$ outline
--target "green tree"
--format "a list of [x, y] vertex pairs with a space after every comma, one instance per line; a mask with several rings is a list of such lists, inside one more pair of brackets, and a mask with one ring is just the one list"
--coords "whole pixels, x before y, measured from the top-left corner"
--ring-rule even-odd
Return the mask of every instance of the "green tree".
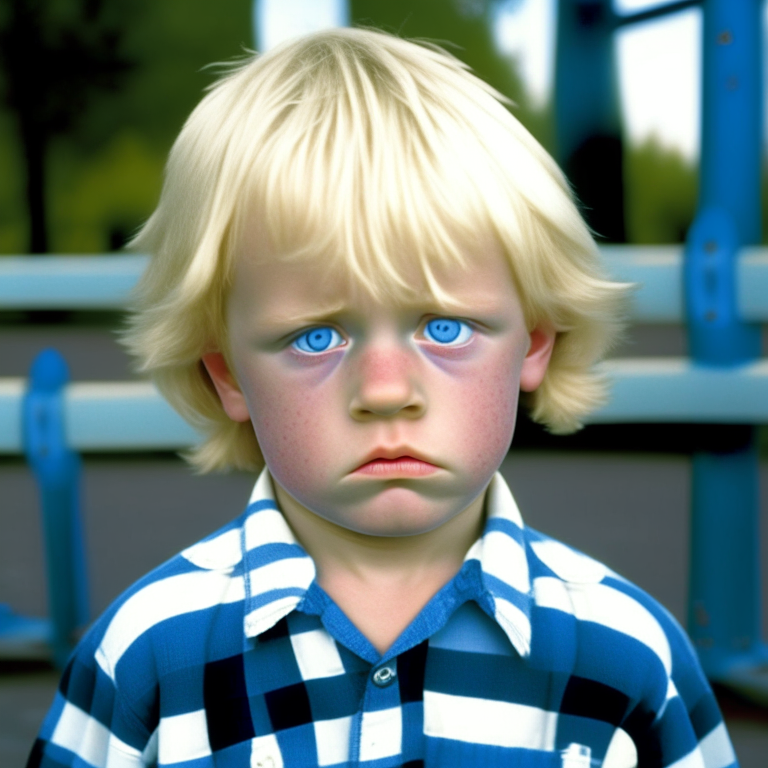
[[157, 202], [167, 153], [186, 118], [216, 76], [215, 69], [207, 68], [212, 62], [231, 61], [253, 45], [251, 37], [251, 0], [164, 0], [155, 3], [144, 0], [135, 5], [133, 22], [126, 27], [122, 49], [137, 64], [123, 84], [119, 97], [92, 101], [79, 134], [62, 136], [53, 149], [51, 173], [52, 201], [51, 217], [54, 248], [63, 252], [101, 252], [120, 248], [152, 211]]
[[626, 217], [629, 242], [640, 244], [682, 243], [695, 214], [697, 200], [698, 170], [677, 151], [662, 146], [656, 138], [650, 138], [640, 145], [625, 150], [625, 193]]
[[121, 28], [106, 10], [105, 0], [9, 0], [0, 19], [0, 56], [4, 77], [3, 98], [15, 115], [23, 152], [26, 177], [26, 195], [29, 218], [29, 250], [34, 253], [47, 252], [49, 243], [46, 209], [46, 168], [49, 147], [54, 136], [73, 129], [85, 113], [88, 104], [97, 91], [114, 90], [130, 68], [131, 62], [120, 53]]
[[[231, 61], [252, 47], [251, 0], [176, 0], [120, 2], [101, 0], [105, 22], [120, 28], [119, 53], [134, 66], [121, 77], [119, 93], [105, 93], [82, 102], [76, 121], [50, 139], [47, 186], [49, 204], [50, 248], [60, 252], [102, 252], [119, 248], [150, 213], [157, 202], [166, 154], [186, 117], [215, 78], [215, 70], [207, 67], [211, 62]], [[353, 23], [378, 27], [408, 37], [424, 37], [444, 45], [515, 103], [512, 111], [546, 147], [550, 145], [548, 113], [531, 108], [513, 60], [496, 50], [489, 20], [490, 0], [351, 0]], [[15, 161], [17, 154], [8, 128], [10, 111], [0, 117], [0, 156], [7, 174], [0, 176], [0, 250], [16, 252], [24, 247], [14, 201], [23, 186], [16, 178], [22, 170]], [[69, 10], [81, 6], [87, 0], [27, 0]], [[0, 27], [7, 22], [7, 12], [3, 16], [0, 2]]]

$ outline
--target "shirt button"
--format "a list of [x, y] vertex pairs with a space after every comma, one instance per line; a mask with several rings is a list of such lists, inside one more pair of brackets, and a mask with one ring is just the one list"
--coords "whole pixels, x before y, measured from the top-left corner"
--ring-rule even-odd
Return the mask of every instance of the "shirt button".
[[396, 672], [394, 668], [390, 666], [382, 666], [373, 673], [372, 678], [373, 683], [377, 686], [383, 688], [393, 683], [396, 677]]

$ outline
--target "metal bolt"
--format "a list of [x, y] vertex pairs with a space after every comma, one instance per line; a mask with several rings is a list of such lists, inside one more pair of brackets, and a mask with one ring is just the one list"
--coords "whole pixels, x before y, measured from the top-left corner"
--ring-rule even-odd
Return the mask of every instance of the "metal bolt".
[[731, 31], [727, 29], [725, 29], [718, 34], [717, 39], [717, 43], [720, 45], [730, 45], [733, 41], [733, 37]]
[[717, 242], [713, 240], [707, 240], [704, 245], [704, 249], [706, 253], [711, 254], [716, 252], [718, 248]]
[[711, 322], [717, 319], [717, 312], [713, 311], [714, 310], [710, 310], [705, 313], [705, 320], [709, 322]]
[[737, 77], [731, 75], [726, 81], [726, 86], [727, 90], [732, 91], [737, 90], [739, 86], [739, 82]]
[[696, 601], [694, 605], [694, 615], [696, 624], [700, 626], [707, 626], [710, 622], [710, 617], [702, 601]]

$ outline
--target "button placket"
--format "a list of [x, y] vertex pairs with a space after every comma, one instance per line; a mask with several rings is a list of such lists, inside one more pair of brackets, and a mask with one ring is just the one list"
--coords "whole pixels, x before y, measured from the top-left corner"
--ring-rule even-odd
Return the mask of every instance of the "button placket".
[[369, 669], [361, 708], [353, 724], [354, 737], [350, 740], [350, 751], [349, 756], [351, 765], [397, 756], [402, 751], [402, 709], [398, 687], [397, 658], [390, 658]]

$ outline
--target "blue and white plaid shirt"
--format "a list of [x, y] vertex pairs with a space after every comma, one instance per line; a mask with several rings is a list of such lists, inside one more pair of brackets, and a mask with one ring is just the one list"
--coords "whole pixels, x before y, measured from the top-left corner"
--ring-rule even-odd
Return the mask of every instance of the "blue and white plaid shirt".
[[651, 598], [594, 560], [525, 527], [504, 479], [497, 475], [489, 488], [485, 533], [470, 550], [459, 573], [433, 599], [382, 657], [316, 583], [314, 563], [297, 542], [274, 502], [270, 476], [262, 473], [244, 516], [155, 570], [122, 596], [91, 629], [76, 650], [30, 757], [31, 768], [173, 766], [181, 768], [316, 768], [320, 766], [375, 768], [498, 768], [502, 766], [723, 768], [738, 765], [719, 710], [686, 636], [667, 612]]

